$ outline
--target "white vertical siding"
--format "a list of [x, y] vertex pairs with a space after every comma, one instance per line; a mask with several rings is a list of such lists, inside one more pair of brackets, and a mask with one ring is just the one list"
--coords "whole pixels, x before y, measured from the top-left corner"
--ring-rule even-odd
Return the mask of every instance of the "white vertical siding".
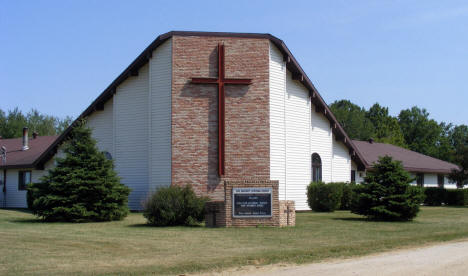
[[291, 199], [296, 201], [296, 208], [299, 210], [307, 209], [306, 187], [311, 182], [311, 164], [310, 141], [310, 122], [311, 110], [309, 94], [308, 90], [299, 82], [293, 80], [290, 71], [287, 75], [286, 89], [287, 95], [285, 100], [286, 144], [286, 177], [287, 199]]
[[122, 184], [123, 183], [132, 189], [129, 198], [129, 207], [134, 210], [142, 208], [142, 202], [145, 200], [148, 193], [148, 176], [149, 172], [148, 163], [148, 139], [149, 135], [148, 130], [148, 89], [149, 85], [148, 72], [148, 64], [140, 68], [138, 76], [130, 77], [117, 87], [116, 93], [114, 96], [114, 136], [115, 145], [114, 149], [115, 163], [115, 168], [121, 178]]
[[114, 143], [113, 120], [113, 99], [107, 101], [104, 105], [104, 110], [100, 111], [96, 111], [91, 114], [87, 119], [87, 124], [92, 130], [92, 136], [97, 142], [97, 147], [102, 151], [106, 151], [110, 153], [114, 157]]
[[149, 111], [150, 150], [149, 163], [150, 169], [149, 176], [150, 180], [149, 193], [162, 186], [169, 186], [171, 183], [171, 105], [172, 71], [172, 40], [168, 40], [154, 51], [152, 57], [149, 62], [150, 77], [149, 90], [150, 91], [148, 103], [150, 104]]
[[7, 169], [6, 184], [6, 195], [5, 197], [7, 208], [25, 208], [27, 207], [26, 198], [26, 191], [22, 190], [18, 190], [18, 174], [19, 170], [13, 169], [9, 169], [8, 171]]
[[[5, 201], [6, 199], [6, 208], [27, 208], [26, 193], [28, 192], [25, 190], [18, 190], [19, 178], [19, 171], [31, 171], [31, 180], [33, 183], [39, 181], [39, 179], [46, 171], [42, 170], [14, 169], [7, 170], [6, 188], [7, 192], [5, 198], [3, 198], [4, 194], [2, 189], [0, 192], [2, 201], [0, 201], [1, 204], [0, 207], [4, 207]], [[3, 179], [3, 170], [1, 170], [2, 176]]]
[[295, 200], [297, 210], [305, 210], [309, 209], [307, 205], [306, 188], [311, 180], [311, 155], [315, 152], [320, 155], [322, 162], [322, 178], [323, 182], [340, 181], [350, 181], [351, 161], [348, 150], [341, 142], [334, 142], [329, 120], [323, 114], [314, 112], [315, 108], [311, 103], [308, 89], [299, 82], [292, 79], [291, 73], [287, 71], [282, 55], [276, 47], [270, 44], [269, 78], [270, 100], [270, 179], [279, 180], [280, 186], [279, 194], [281, 199]]
[[333, 137], [329, 121], [323, 114], [312, 111], [311, 114], [311, 137], [310, 141], [311, 145], [311, 153], [317, 153], [320, 155], [322, 163], [322, 181], [327, 182], [332, 182], [332, 169], [333, 147]]
[[279, 181], [279, 197], [282, 201], [286, 199], [286, 170], [285, 166], [286, 162], [286, 148], [285, 115], [286, 80], [286, 68], [282, 53], [270, 42], [269, 83], [270, 95], [269, 99], [270, 119], [270, 179]]
[[356, 171], [356, 183], [360, 183], [364, 182], [364, 178], [366, 174], [366, 172], [364, 171], [358, 171], [358, 167], [356, 163], [353, 161], [351, 161], [351, 169]]
[[351, 182], [351, 160], [348, 149], [342, 142], [337, 141], [333, 139], [333, 166], [332, 182]]

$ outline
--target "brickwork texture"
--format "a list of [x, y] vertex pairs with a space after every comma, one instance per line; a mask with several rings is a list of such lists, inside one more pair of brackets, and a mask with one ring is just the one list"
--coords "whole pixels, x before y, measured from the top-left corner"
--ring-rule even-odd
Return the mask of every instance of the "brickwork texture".
[[252, 177], [269, 179], [269, 41], [264, 39], [182, 36], [174, 36], [172, 45], [173, 49], [172, 98], [172, 185], [192, 185], [197, 194], [210, 196], [213, 200], [224, 200], [223, 182], [217, 176], [218, 156], [218, 119], [217, 86], [213, 84], [191, 84], [191, 77], [218, 77], [217, 52], [217, 45], [222, 42], [225, 46], [225, 74], [227, 78], [252, 78], [252, 85], [226, 85], [225, 90], [226, 95], [225, 114], [226, 129], [225, 142], [225, 160], [226, 178], [239, 177]]

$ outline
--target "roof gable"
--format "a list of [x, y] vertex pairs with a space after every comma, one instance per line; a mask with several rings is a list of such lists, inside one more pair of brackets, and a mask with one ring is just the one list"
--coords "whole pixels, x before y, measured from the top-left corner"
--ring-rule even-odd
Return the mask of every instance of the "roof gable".
[[164, 42], [174, 36], [195, 36], [218, 37], [255, 38], [262, 39], [268, 39], [279, 49], [282, 54], [288, 70], [292, 73], [293, 79], [297, 80], [309, 90], [311, 100], [316, 108], [315, 111], [323, 113], [326, 118], [330, 121], [330, 126], [335, 136], [335, 139], [343, 142], [349, 150], [351, 157], [358, 165], [361, 169], [365, 167], [365, 162], [359, 151], [355, 146], [329, 108], [311, 81], [283, 41], [270, 34], [252, 33], [209, 32], [175, 31], [171, 31], [157, 37], [122, 73], [118, 76], [64, 132], [59, 137], [39, 158], [38, 162], [43, 164], [56, 152], [58, 145], [63, 142], [68, 135], [74, 125], [81, 119], [89, 115], [96, 110], [102, 109], [104, 103], [112, 97], [116, 92], [117, 86], [119, 85], [129, 77], [137, 75], [140, 68], [147, 63], [152, 56], [153, 51]]

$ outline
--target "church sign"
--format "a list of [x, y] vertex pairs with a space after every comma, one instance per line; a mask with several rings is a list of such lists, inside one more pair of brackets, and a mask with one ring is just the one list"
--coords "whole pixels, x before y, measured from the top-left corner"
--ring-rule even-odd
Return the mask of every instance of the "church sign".
[[250, 217], [253, 218], [272, 217], [272, 188], [232, 188], [232, 202], [233, 218], [246, 218]]

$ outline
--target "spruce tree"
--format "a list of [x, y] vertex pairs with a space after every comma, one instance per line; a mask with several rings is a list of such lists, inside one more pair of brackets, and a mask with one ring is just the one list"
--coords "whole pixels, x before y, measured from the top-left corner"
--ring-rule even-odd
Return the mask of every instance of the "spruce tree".
[[380, 159], [368, 173], [363, 184], [359, 185], [356, 189], [356, 196], [352, 208], [352, 212], [358, 214], [366, 216], [371, 219], [382, 220], [399, 220], [401, 221], [413, 219], [419, 211], [419, 206], [424, 200], [424, 194], [421, 188], [410, 186], [412, 178], [408, 172], [404, 170], [401, 162], [392, 160], [388, 155]]
[[68, 139], [63, 145], [64, 158], [56, 158], [56, 166], [48, 171], [48, 175], [41, 177], [40, 182], [29, 185], [27, 197], [29, 207], [35, 215], [47, 221], [67, 221], [76, 222], [121, 220], [128, 214], [127, 202], [130, 189], [121, 183], [114, 169], [113, 161], [106, 158], [104, 154], [97, 149], [96, 142], [91, 136], [91, 130], [85, 126], [85, 122], [81, 121], [73, 128]]

